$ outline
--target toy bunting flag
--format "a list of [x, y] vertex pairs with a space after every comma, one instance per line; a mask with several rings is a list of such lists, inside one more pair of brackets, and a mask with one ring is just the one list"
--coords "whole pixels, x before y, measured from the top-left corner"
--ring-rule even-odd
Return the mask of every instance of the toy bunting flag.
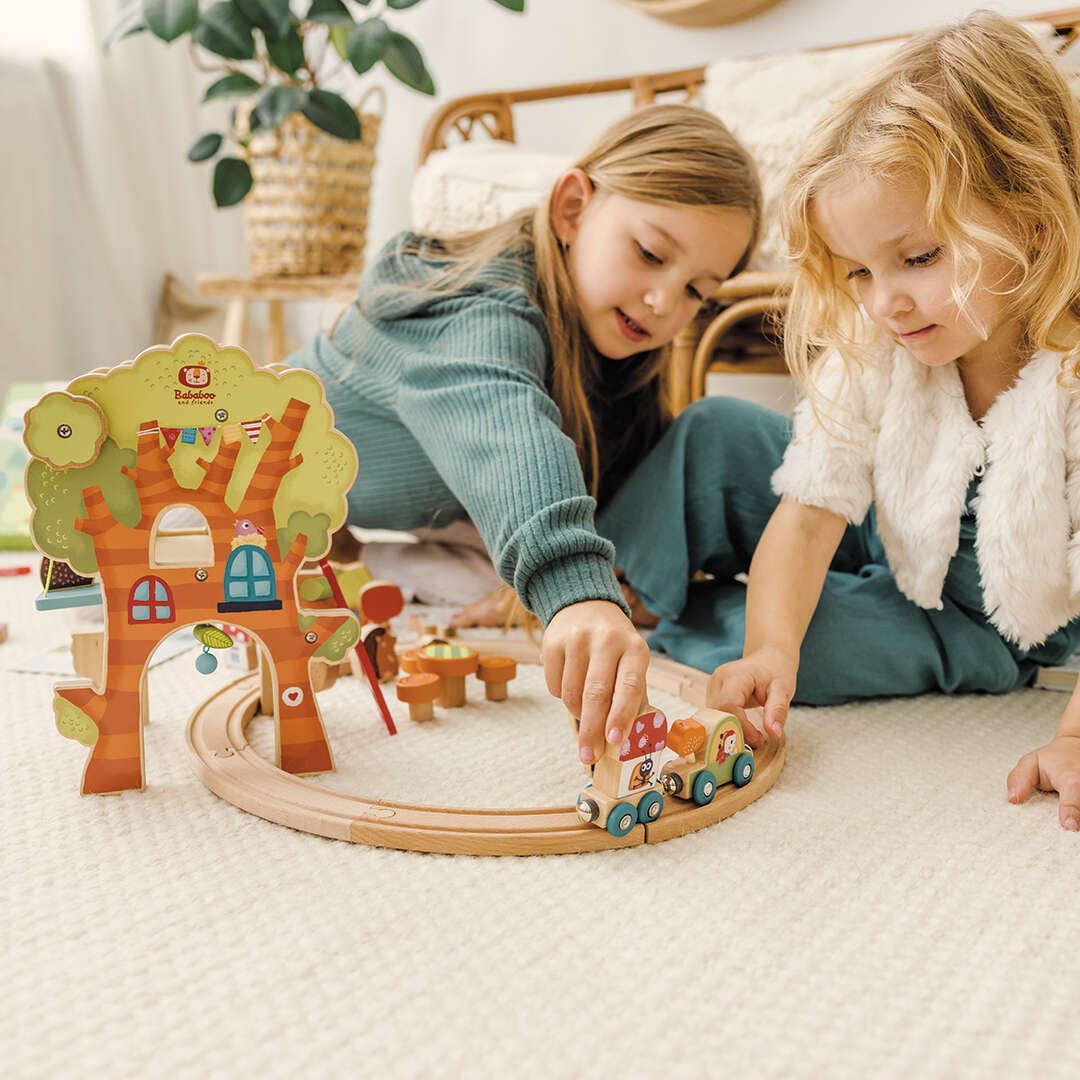
[[193, 428], [184, 428], [182, 429], [180, 441], [186, 445], [194, 445], [196, 441], [196, 429], [192, 427]]
[[262, 419], [255, 421], [250, 421], [242, 422], [241, 426], [249, 438], [252, 443], [256, 443], [260, 436], [262, 425]]
[[206, 446], [209, 446], [217, 430], [215, 426], [203, 427], [199, 427], [199, 432]]
[[168, 448], [172, 449], [181, 433], [181, 428], [165, 427], [161, 427], [161, 433], [165, 439]]

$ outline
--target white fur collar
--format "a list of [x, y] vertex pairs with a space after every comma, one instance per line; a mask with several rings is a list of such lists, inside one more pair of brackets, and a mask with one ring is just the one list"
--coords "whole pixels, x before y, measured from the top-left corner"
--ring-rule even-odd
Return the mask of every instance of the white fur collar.
[[1060, 356], [1039, 352], [1022, 370], [1015, 384], [995, 401], [980, 425], [970, 417], [956, 365], [929, 369], [901, 350], [896, 350], [872, 459], [878, 527], [899, 587], [912, 600], [927, 608], [940, 608], [942, 589], [950, 560], [958, 548], [959, 523], [970, 478], [986, 464], [976, 505], [977, 551], [987, 616], [999, 631], [1025, 648], [1043, 640], [1077, 612], [1070, 582], [1071, 521], [1066, 492], [1066, 415], [1069, 396], [1058, 386]]

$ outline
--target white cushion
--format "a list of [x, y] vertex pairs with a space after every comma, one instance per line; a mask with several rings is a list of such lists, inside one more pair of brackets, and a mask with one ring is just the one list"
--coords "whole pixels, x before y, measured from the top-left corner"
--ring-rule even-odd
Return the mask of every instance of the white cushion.
[[[776, 207], [790, 164], [799, 152], [805, 135], [852, 81], [882, 61], [899, 46], [891, 41], [813, 52], [797, 52], [717, 61], [707, 67], [701, 104], [721, 118], [758, 162], [765, 199], [765, 221], [759, 246], [749, 268], [755, 270], [779, 270], [785, 266], [784, 249]], [[445, 234], [491, 226], [544, 197], [561, 171], [571, 164], [571, 155], [536, 153], [506, 142], [463, 143], [431, 154], [415, 175], [411, 193], [412, 226], [420, 231]], [[1027, 24], [1027, 28], [1049, 52], [1056, 51], [1059, 40], [1048, 23]], [[1080, 80], [1080, 50], [1069, 50], [1060, 62], [1075, 87]]]
[[443, 235], [487, 227], [498, 223], [524, 207], [537, 205], [550, 189], [556, 179], [571, 163], [570, 155], [533, 153], [511, 143], [497, 141], [462, 144], [432, 153], [416, 173], [411, 190], [411, 225], [419, 231]]
[[[784, 247], [777, 206], [790, 166], [801, 150], [803, 140], [818, 120], [825, 116], [852, 82], [881, 63], [900, 46], [898, 42], [888, 41], [815, 52], [800, 52], [715, 61], [706, 70], [702, 105], [720, 117], [756, 160], [762, 182], [765, 203], [764, 228], [751, 269], [778, 270], [785, 266]], [[1060, 40], [1049, 24], [1036, 22], [1025, 27], [1048, 52], [1054, 53]], [[1070, 49], [1061, 60], [1067, 77], [1075, 76], [1075, 60]]]

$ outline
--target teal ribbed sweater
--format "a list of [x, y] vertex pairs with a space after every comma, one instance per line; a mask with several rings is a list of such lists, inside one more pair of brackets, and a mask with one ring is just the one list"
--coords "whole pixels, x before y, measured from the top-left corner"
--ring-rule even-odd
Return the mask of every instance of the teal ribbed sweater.
[[440, 264], [430, 241], [405, 232], [389, 242], [362, 280], [358, 299], [329, 335], [321, 335], [287, 360], [321, 377], [339, 429], [355, 444], [359, 459], [358, 480], [349, 494], [349, 522], [362, 527], [397, 529], [441, 526], [468, 515], [481, 533], [499, 574], [546, 624], [563, 606], [586, 599], [608, 599], [625, 607], [613, 570], [614, 547], [594, 529], [595, 502], [587, 493], [574, 445], [561, 429], [559, 411], [548, 392], [552, 356], [542, 315], [529, 295], [534, 279], [531, 265], [509, 260], [489, 265], [475, 282], [452, 294], [433, 296], [421, 288]]

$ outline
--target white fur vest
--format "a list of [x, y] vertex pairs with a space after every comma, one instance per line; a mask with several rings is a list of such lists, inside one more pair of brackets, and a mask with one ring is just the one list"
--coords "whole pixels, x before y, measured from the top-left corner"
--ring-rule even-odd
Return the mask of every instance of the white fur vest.
[[1014, 385], [998, 397], [979, 424], [969, 413], [956, 364], [928, 369], [899, 347], [886, 358], [848, 377], [838, 356], [828, 358], [817, 377], [826, 401], [823, 426], [805, 400], [796, 409], [794, 438], [771, 482], [776, 494], [830, 510], [858, 525], [874, 501], [878, 530], [898, 586], [907, 597], [924, 608], [941, 608], [943, 582], [959, 541], [959, 524], [970, 479], [985, 469], [976, 503], [976, 548], [987, 617], [1001, 634], [1026, 650], [1080, 613], [1080, 398], [1059, 386], [1060, 356], [1040, 351], [1022, 370]]

